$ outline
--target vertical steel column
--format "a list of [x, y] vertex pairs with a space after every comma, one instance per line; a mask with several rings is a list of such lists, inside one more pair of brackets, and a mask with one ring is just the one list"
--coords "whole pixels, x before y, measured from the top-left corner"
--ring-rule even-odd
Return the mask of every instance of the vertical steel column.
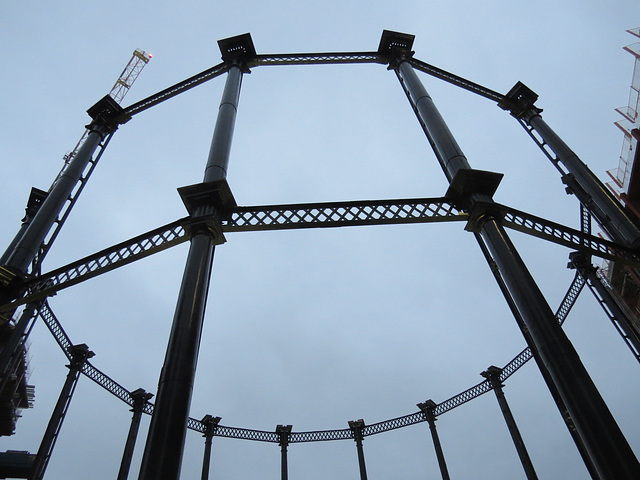
[[480, 374], [489, 380], [496, 396], [513, 441], [524, 469], [528, 480], [537, 480], [538, 478], [514, 418], [505, 397], [502, 389], [503, 385], [500, 379], [501, 369], [491, 365], [487, 370]]
[[417, 405], [423, 413], [429, 425], [439, 466], [443, 480], [450, 480], [449, 474], [442, 448], [437, 431], [435, 421], [437, 420], [434, 414], [434, 408], [436, 407], [436, 403], [431, 399]]
[[580, 252], [572, 252], [570, 255], [570, 261], [569, 266], [575, 268], [589, 283], [601, 298], [599, 302], [607, 307], [607, 315], [616, 320], [620, 330], [621, 328], [625, 340], [628, 344], [637, 360], [640, 349], [640, 334], [627, 314], [621, 307], [600, 278], [597, 273], [597, 269], [591, 263], [590, 257]]
[[212, 444], [212, 438], [215, 434], [216, 427], [221, 419], [221, 417], [213, 417], [210, 415], [205, 415], [200, 422], [206, 427], [203, 435], [205, 438], [205, 447], [203, 459], [203, 465], [202, 469], [201, 480], [208, 480], [209, 476]]
[[355, 443], [356, 443], [359, 467], [360, 476], [360, 480], [367, 480], [367, 476], [366, 467], [363, 448], [363, 438], [364, 440], [363, 430], [365, 426], [365, 423], [363, 419], [361, 419], [354, 421], [349, 421], [348, 423], [351, 430], [352, 430]]
[[[150, 426], [140, 472], [140, 480], [175, 480], [179, 478], [191, 399], [214, 252], [214, 245], [220, 242], [221, 234], [216, 235], [215, 230], [220, 226], [201, 223], [193, 227], [191, 241], [162, 371], [159, 380], [157, 398]], [[204, 183], [197, 186], [196, 190], [206, 194], [211, 182], [225, 179], [242, 77], [241, 68], [237, 65], [230, 65], [213, 135], [209, 157], [204, 176]], [[215, 204], [205, 195], [195, 199], [191, 213], [192, 217], [199, 217], [218, 213]]]
[[563, 180], [584, 206], [588, 208], [603, 228], [614, 240], [634, 248], [640, 247], [640, 229], [629, 217], [622, 206], [609, 190], [571, 149], [549, 126], [542, 118], [540, 114], [542, 110], [537, 108], [533, 105], [537, 99], [537, 95], [519, 81], [506, 96], [508, 100], [499, 106], [510, 110], [513, 116], [529, 125], [534, 132], [541, 138], [542, 142], [534, 138], [541, 147], [548, 146], [557, 157], [557, 161], [561, 162], [569, 173]]
[[64, 419], [79, 377], [82, 368], [87, 359], [94, 357], [94, 353], [88, 349], [87, 345], [80, 344], [70, 347], [71, 360], [68, 366], [69, 372], [49, 422], [37, 453], [32, 472], [29, 478], [31, 480], [41, 480], [43, 477]]
[[465, 157], [431, 99], [407, 59], [411, 54], [410, 49], [391, 50], [393, 67], [441, 165], [451, 184], [452, 195], [457, 193], [459, 202], [472, 213], [474, 220], [467, 228], [479, 232], [492, 255], [528, 331], [524, 338], [531, 341], [530, 346], [538, 363], [548, 370], [550, 380], [561, 396], [596, 468], [603, 479], [631, 479], [640, 478], [640, 465], [566, 335], [559, 325], [546, 301], [502, 226], [499, 213], [495, 215], [491, 212], [492, 201], [492, 191], [484, 181], [487, 177], [484, 172], [471, 170]]
[[275, 433], [279, 434], [280, 439], [279, 444], [281, 448], [281, 480], [288, 480], [288, 473], [287, 450], [289, 442], [289, 436], [292, 430], [292, 425], [277, 425]]
[[120, 467], [117, 478], [117, 480], [127, 480], [134, 451], [142, 413], [145, 405], [153, 395], [140, 388], [130, 393], [133, 402], [131, 411], [133, 412], [132, 420], [126, 442]]
[[108, 95], [88, 110], [93, 119], [92, 123], [87, 127], [88, 133], [85, 141], [55, 181], [19, 240], [14, 245], [12, 251], [2, 255], [6, 260], [5, 266], [24, 273], [38, 252], [42, 243], [65, 203], [68, 199], [90, 161], [93, 154], [107, 134], [112, 133], [117, 127], [117, 120], [113, 120], [122, 112], [122, 108]]
[[[549, 373], [544, 364], [538, 362], [539, 370], [545, 381], [560, 413], [590, 475], [593, 480], [601, 480], [589, 455], [582, 439], [578, 434], [572, 419]], [[527, 337], [528, 334], [525, 323], [498, 268], [496, 263], [479, 233], [474, 233], [480, 247], [489, 265], [510, 309], [524, 336]], [[529, 338], [526, 343], [531, 346], [534, 342]]]

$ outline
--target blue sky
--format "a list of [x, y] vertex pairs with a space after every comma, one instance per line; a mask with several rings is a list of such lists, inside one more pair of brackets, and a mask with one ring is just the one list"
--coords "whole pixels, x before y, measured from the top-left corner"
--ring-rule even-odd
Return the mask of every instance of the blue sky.
[[[107, 5], [72, 1], [59, 4], [15, 3], [5, 7], [0, 23], [2, 75], [0, 147], [4, 175], [1, 242], [8, 243], [17, 229], [31, 185], [47, 189], [88, 121], [85, 110], [107, 93], [136, 47], [155, 54], [123, 104], [127, 105], [220, 62], [217, 40], [250, 31], [258, 53], [277, 53], [376, 50], [383, 28], [414, 34], [416, 57], [505, 94], [520, 79], [537, 93], [544, 118], [600, 177], [616, 166], [622, 140], [613, 109], [626, 104], [633, 60], [621, 47], [634, 41], [624, 30], [638, 26], [636, 2], [455, 2], [235, 2], [231, 5], [209, 2], [112, 2]], [[417, 411], [415, 404], [432, 397], [438, 403], [481, 381], [479, 373], [491, 364], [504, 365], [525, 345], [472, 236], [459, 224], [434, 224], [227, 235], [227, 243], [217, 248], [191, 416], [221, 415], [223, 425], [270, 430], [278, 424], [293, 424], [295, 431], [346, 428], [348, 420], [363, 418], [369, 424]], [[260, 67], [244, 77], [228, 179], [240, 205], [443, 196], [447, 183], [393, 73], [378, 65], [339, 66]], [[48, 270], [186, 215], [175, 188], [201, 182], [223, 82], [219, 78], [141, 114], [118, 131], [45, 264]], [[58, 294], [50, 303], [74, 343], [86, 343], [97, 354], [92, 363], [126, 387], [155, 392], [186, 253], [183, 245]], [[578, 226], [578, 204], [566, 195], [556, 171], [509, 115], [483, 99], [421, 74], [424, 83], [474, 168], [505, 173], [496, 201], [572, 226]], [[127, 407], [82, 377], [47, 472], [50, 478], [115, 477], [130, 419]], [[636, 453], [640, 447], [635, 399], [640, 391], [637, 364], [586, 290], [567, 323], [567, 331]], [[524, 478], [494, 397], [486, 395], [439, 418], [438, 425], [452, 478]], [[587, 474], [533, 363], [508, 381], [505, 391], [540, 477], [585, 478]], [[15, 436], [0, 439], [0, 448], [35, 451], [66, 374], [65, 359], [42, 324], [32, 334], [31, 360], [37, 407], [24, 413]], [[437, 465], [425, 423], [364, 441], [370, 478], [437, 476]], [[215, 438], [212, 473], [216, 478], [279, 477], [278, 447]], [[291, 446], [290, 478], [357, 477], [356, 451], [351, 442]], [[554, 310], [574, 275], [565, 268], [569, 250], [515, 233], [511, 235]], [[187, 434], [183, 478], [199, 476], [203, 439], [192, 432]], [[144, 418], [130, 478], [136, 477], [148, 422]]]

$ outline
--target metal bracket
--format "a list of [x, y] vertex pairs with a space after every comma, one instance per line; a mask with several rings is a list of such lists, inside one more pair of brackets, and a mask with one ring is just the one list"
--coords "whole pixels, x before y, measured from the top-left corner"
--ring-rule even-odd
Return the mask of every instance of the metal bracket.
[[389, 62], [389, 69], [393, 69], [401, 57], [408, 58], [412, 57], [415, 52], [411, 50], [414, 42], [415, 36], [410, 34], [401, 33], [387, 30], [383, 30], [378, 49], [378, 54]]
[[213, 181], [196, 184], [179, 188], [178, 191], [192, 219], [187, 227], [191, 236], [196, 232], [206, 230], [218, 245], [226, 242], [222, 229], [221, 221], [229, 217], [232, 209], [237, 205], [227, 182], [225, 178]]
[[244, 74], [245, 73], [250, 73], [249, 66], [255, 59], [257, 55], [250, 33], [240, 35], [220, 40], [219, 39], [218, 43], [222, 56], [223, 61], [229, 65], [235, 64], [240, 66]]
[[538, 95], [520, 81], [519, 80], [506, 95], [504, 100], [498, 103], [499, 107], [505, 110], [509, 110], [514, 117], [518, 118], [522, 118], [524, 114], [532, 109], [534, 109], [537, 114], [543, 111], [535, 107], [534, 104], [538, 98]]
[[503, 174], [494, 172], [471, 169], [460, 169], [455, 174], [445, 195], [446, 198], [450, 198], [458, 208], [465, 210], [469, 210], [473, 209], [473, 196], [478, 195], [486, 196], [492, 198], [502, 179]]

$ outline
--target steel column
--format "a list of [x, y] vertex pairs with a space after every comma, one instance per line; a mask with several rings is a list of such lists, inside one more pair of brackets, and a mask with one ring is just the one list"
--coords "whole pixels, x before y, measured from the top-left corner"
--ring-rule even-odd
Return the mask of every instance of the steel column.
[[[640, 246], [640, 230], [625, 212], [622, 206], [603, 183], [598, 179], [588, 167], [549, 126], [540, 115], [540, 110], [536, 108], [531, 108], [521, 116], [557, 156], [558, 160], [564, 165], [572, 177], [566, 183], [582, 204], [586, 206], [605, 230], [610, 234], [613, 239], [631, 247], [636, 248]], [[577, 188], [572, 188], [573, 180], [577, 184]]]
[[[459, 200], [466, 205], [478, 221], [467, 226], [479, 232], [492, 255], [528, 331], [524, 338], [531, 342], [530, 346], [535, 358], [550, 374], [548, 379], [559, 392], [597, 470], [603, 479], [629, 479], [640, 478], [640, 465], [566, 335], [557, 322], [553, 313], [499, 221], [491, 215], [492, 196], [472, 176], [459, 192]], [[397, 75], [447, 177], [452, 184], [456, 175], [473, 174], [465, 157], [410, 64], [404, 56], [410, 52], [400, 52], [394, 66]]]
[[610, 319], [617, 324], [617, 328], [632, 351], [635, 357], [640, 360], [639, 356], [640, 352], [640, 334], [629, 316], [619, 304], [605, 285], [598, 275], [596, 267], [592, 265], [590, 257], [580, 252], [574, 252], [570, 254], [570, 261], [569, 266], [575, 268], [585, 278], [595, 291], [597, 299], [601, 303]]
[[367, 480], [367, 476], [366, 467], [363, 448], [363, 430], [365, 426], [365, 423], [363, 419], [361, 419], [354, 421], [348, 421], [349, 426], [353, 433], [353, 437], [356, 444], [357, 450], [358, 459], [360, 476], [360, 480]]
[[492, 365], [485, 371], [480, 374], [489, 380], [496, 396], [501, 410], [505, 419], [507, 426], [524, 469], [528, 480], [537, 480], [538, 478], [514, 418], [505, 397], [502, 389], [503, 385], [500, 379], [501, 369]]
[[37, 212], [14, 247], [12, 252], [8, 253], [5, 265], [24, 273], [38, 252], [43, 241], [88, 164], [93, 154], [103, 139], [113, 128], [102, 122], [88, 125], [89, 132], [84, 143], [67, 165], [53, 184]]
[[278, 434], [280, 439], [279, 444], [281, 448], [281, 480], [288, 480], [288, 469], [287, 452], [289, 441], [289, 436], [292, 430], [292, 425], [277, 425], [276, 429], [276, 433]]
[[32, 472], [29, 478], [31, 480], [41, 480], [43, 477], [64, 419], [79, 377], [82, 367], [86, 361], [94, 355], [85, 344], [81, 344], [70, 347], [69, 352], [72, 356], [69, 366], [68, 364], [69, 371], [58, 400], [56, 404], [37, 453]]
[[134, 451], [142, 413], [145, 405], [153, 395], [142, 389], [138, 389], [130, 393], [133, 402], [131, 411], [133, 412], [132, 420], [126, 442], [120, 467], [117, 478], [117, 480], [127, 480]]
[[212, 439], [215, 434], [216, 427], [221, 419], [221, 417], [213, 417], [210, 415], [205, 415], [200, 422], [206, 427], [203, 435], [205, 438], [205, 447], [204, 451], [202, 472], [201, 476], [201, 480], [208, 480], [209, 476], [212, 444]]
[[[548, 387], [551, 395], [560, 413], [590, 475], [593, 480], [601, 480], [589, 455], [582, 439], [577, 432], [572, 419], [568, 412], [565, 404], [550, 376], [548, 371], [544, 364], [537, 362], [540, 372]], [[474, 233], [476, 239], [491, 269], [505, 299], [525, 338], [528, 334], [525, 323], [519, 310], [513, 299], [509, 290], [500, 273], [496, 263], [479, 233]], [[527, 344], [532, 345], [533, 341], [528, 337]]]
[[[159, 381], [157, 397], [141, 466], [140, 480], [179, 479], [188, 418], [209, 284], [215, 245], [217, 241], [209, 230], [210, 225], [201, 224], [193, 227], [192, 237], [167, 348], [164, 364]], [[204, 183], [225, 179], [242, 76], [240, 66], [232, 65], [229, 69], [204, 177]], [[192, 216], [197, 217], [214, 214], [217, 209], [210, 202], [195, 206]]]
[[437, 431], [435, 422], [437, 417], [434, 414], [434, 408], [438, 405], [432, 400], [427, 400], [426, 402], [417, 404], [423, 413], [428, 423], [433, 441], [440, 470], [443, 480], [450, 480], [449, 474], [442, 448]]

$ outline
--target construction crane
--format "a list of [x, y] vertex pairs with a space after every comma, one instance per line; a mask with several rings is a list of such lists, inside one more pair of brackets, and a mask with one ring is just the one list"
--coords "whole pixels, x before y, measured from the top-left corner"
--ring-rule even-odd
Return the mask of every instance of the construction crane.
[[[25, 309], [18, 320], [0, 319], [0, 384], [0, 436], [13, 434], [20, 409], [32, 407], [34, 395], [34, 387], [28, 385], [26, 346], [26, 341], [42, 303]], [[76, 186], [63, 205], [59, 208], [58, 213], [31, 264], [31, 272], [35, 273], [40, 271], [42, 261], [59, 232], [95, 167], [111, 137], [109, 133], [99, 145], [96, 155], [90, 159]], [[73, 149], [64, 156], [64, 165], [48, 191], [32, 188], [22, 226], [16, 236], [0, 259], [0, 265], [4, 265], [16, 246], [23, 236], [29, 224], [57, 182], [88, 136], [89, 130], [85, 131]], [[136, 48], [131, 58], [108, 94], [119, 104], [124, 98], [152, 56]]]

